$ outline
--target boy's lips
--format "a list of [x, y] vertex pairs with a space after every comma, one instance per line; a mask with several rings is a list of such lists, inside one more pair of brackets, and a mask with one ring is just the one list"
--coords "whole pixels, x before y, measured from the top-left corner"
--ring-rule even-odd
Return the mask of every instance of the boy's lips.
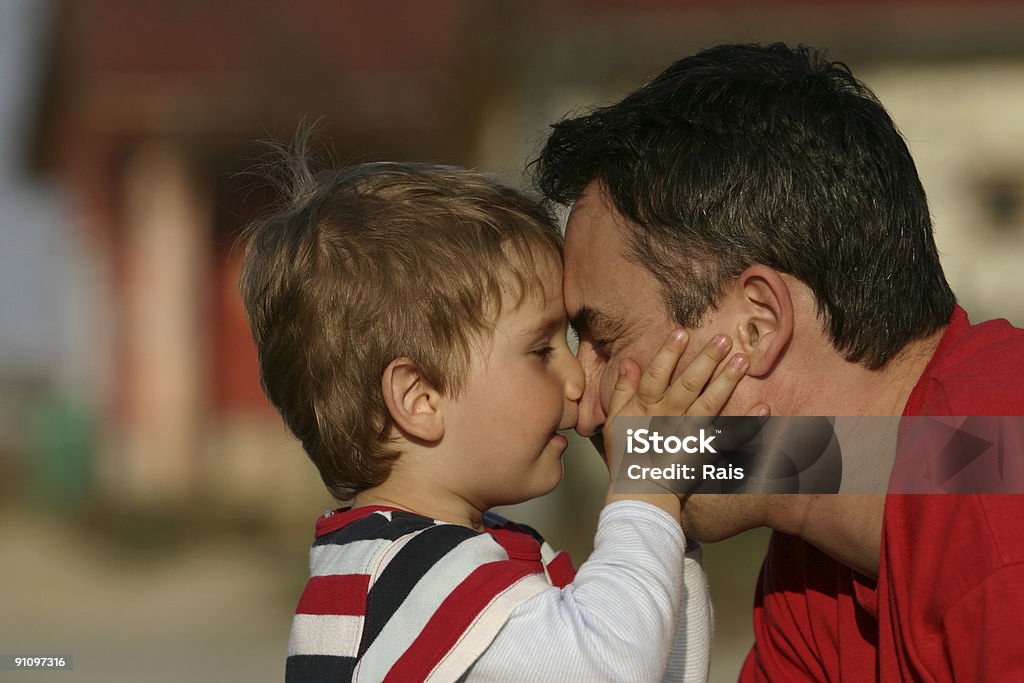
[[577, 424], [577, 420], [574, 416], [573, 419], [569, 420], [559, 423], [558, 427], [556, 428], [555, 432], [562, 432], [570, 430], [575, 429]]
[[552, 434], [551, 440], [561, 442], [564, 446], [568, 446], [568, 434], [566, 433], [575, 428], [575, 419], [565, 424], [560, 424]]

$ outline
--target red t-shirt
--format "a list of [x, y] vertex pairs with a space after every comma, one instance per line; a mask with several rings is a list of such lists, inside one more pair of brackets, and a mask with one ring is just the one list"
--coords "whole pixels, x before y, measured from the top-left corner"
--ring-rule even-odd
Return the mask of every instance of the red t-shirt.
[[[878, 584], [863, 577], [796, 537], [774, 533], [761, 571], [754, 607], [755, 643], [742, 669], [740, 681], [985, 681], [1024, 680], [1024, 497], [1012, 495], [889, 495], [885, 507]], [[1024, 332], [1001, 320], [971, 326], [964, 311], [957, 307], [934, 355], [910, 395], [903, 415], [1024, 415], [1024, 384], [1017, 369], [1024, 367]]]

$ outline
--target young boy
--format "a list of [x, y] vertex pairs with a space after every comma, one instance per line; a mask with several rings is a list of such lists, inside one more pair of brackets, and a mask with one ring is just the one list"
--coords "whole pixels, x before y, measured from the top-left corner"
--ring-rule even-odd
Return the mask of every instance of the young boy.
[[[675, 495], [608, 495], [590, 560], [575, 575], [566, 555], [554, 552], [534, 531], [488, 514], [490, 507], [518, 503], [550, 492], [561, 480], [566, 438], [557, 432], [573, 427], [585, 377], [567, 344], [561, 289], [561, 237], [548, 214], [530, 200], [476, 172], [451, 167], [390, 163], [365, 164], [314, 176], [299, 159], [288, 206], [250, 227], [241, 287], [258, 351], [263, 387], [337, 499], [351, 503], [318, 519], [311, 555], [311, 575], [294, 616], [285, 677], [290, 681], [539, 681], [660, 680], [667, 670], [674, 680], [703, 680], [707, 673], [710, 623], [705, 580], [697, 560], [685, 560], [686, 608], [682, 612], [685, 540], [678, 524], [679, 502]], [[658, 356], [673, 368], [685, 343], [673, 337]], [[628, 402], [631, 381], [625, 374], [617, 404]], [[736, 382], [739, 375], [724, 373], [718, 382]]]

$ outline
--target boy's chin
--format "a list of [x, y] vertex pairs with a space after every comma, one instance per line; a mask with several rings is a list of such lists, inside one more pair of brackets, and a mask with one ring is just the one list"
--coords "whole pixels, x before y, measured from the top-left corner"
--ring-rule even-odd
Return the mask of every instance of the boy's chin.
[[564, 476], [564, 466], [561, 460], [559, 460], [557, 472], [557, 475], [552, 477], [550, 484], [543, 493], [537, 494], [540, 496], [553, 492], [561, 482]]
[[500, 507], [519, 505], [551, 493], [561, 481], [561, 475], [552, 483], [547, 482], [536, 483], [532, 486], [526, 487], [507, 488], [498, 495], [490, 496], [483, 496], [478, 498], [484, 505], [484, 510]]
[[555, 490], [563, 478], [564, 471], [559, 462], [559, 467], [556, 473], [554, 471], [551, 476], [542, 481], [535, 481], [534, 485], [524, 492], [513, 501], [501, 503], [501, 505], [511, 505], [523, 503], [547, 495]]

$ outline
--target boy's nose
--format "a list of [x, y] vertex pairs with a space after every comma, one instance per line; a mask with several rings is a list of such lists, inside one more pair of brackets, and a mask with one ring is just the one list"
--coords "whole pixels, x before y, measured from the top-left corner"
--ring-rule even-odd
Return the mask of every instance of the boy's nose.
[[581, 363], [573, 356], [569, 357], [565, 378], [565, 395], [568, 400], [574, 403], [579, 402], [585, 391], [585, 378]]

